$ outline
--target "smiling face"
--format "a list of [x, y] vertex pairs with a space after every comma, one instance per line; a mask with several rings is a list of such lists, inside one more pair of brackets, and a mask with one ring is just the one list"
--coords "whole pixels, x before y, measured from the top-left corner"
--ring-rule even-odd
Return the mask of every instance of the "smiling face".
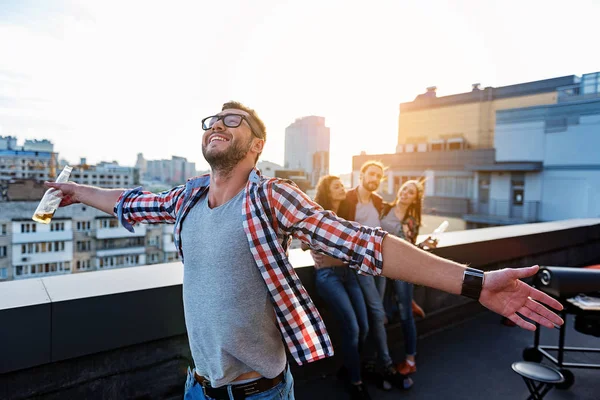
[[340, 179], [335, 179], [330, 183], [329, 187], [329, 191], [330, 197], [332, 201], [343, 201], [346, 197], [346, 192], [344, 187], [343, 184]]
[[404, 205], [409, 206], [417, 202], [418, 198], [418, 189], [415, 184], [410, 182], [406, 182], [406, 183], [402, 185], [397, 194], [397, 199], [398, 203]]
[[[213, 170], [230, 170], [243, 160], [248, 157], [255, 140], [260, 140], [255, 137], [247, 121], [243, 120], [241, 124], [235, 128], [228, 127], [224, 124], [223, 119], [220, 119], [209, 129], [204, 132], [202, 143], [202, 151], [203, 155]], [[219, 116], [227, 114], [237, 114], [250, 118], [248, 113], [242, 110], [234, 109], [226, 109], [217, 114]]]

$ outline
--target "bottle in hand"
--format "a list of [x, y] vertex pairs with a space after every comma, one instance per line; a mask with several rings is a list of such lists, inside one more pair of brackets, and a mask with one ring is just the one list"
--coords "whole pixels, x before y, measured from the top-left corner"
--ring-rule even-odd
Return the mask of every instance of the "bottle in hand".
[[[34, 221], [46, 224], [49, 224], [62, 199], [62, 194], [58, 189], [50, 188], [45, 193], [32, 217]], [[68, 181], [73, 167], [65, 166], [56, 180], [59, 183], [64, 183]]]

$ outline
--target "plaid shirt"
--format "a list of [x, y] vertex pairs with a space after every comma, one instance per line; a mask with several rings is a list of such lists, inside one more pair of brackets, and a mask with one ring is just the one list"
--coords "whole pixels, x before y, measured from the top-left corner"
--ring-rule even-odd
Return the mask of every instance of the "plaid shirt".
[[[382, 273], [382, 241], [386, 232], [340, 219], [331, 212], [325, 211], [294, 185], [278, 179], [261, 177], [257, 170], [253, 170], [246, 185], [243, 203], [244, 228], [254, 260], [267, 286], [283, 338], [291, 354], [299, 365], [333, 355], [333, 348], [321, 316], [287, 258], [287, 247], [291, 236], [298, 238], [313, 249], [333, 257], [341, 259], [360, 272], [375, 275]], [[182, 223], [189, 211], [209, 189], [210, 175], [189, 179], [186, 184], [158, 194], [142, 191], [140, 187], [123, 192], [115, 206], [114, 212], [124, 227], [132, 232], [134, 223], [165, 223], [174, 224], [174, 241], [183, 262], [181, 243], [181, 229]]]

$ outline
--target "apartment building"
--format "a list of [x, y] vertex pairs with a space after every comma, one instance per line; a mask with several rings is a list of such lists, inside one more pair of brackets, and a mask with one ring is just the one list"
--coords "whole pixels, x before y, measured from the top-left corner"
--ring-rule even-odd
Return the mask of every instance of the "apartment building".
[[559, 102], [556, 104], [499, 111], [496, 118], [496, 132], [494, 144], [496, 155], [494, 163], [473, 165], [468, 168], [476, 173], [476, 190], [473, 195], [473, 211], [463, 217], [471, 227], [475, 227], [513, 223], [523, 221], [546, 221], [575, 218], [596, 218], [600, 216], [600, 159], [597, 153], [600, 140], [600, 73], [585, 74], [576, 84], [558, 88]]
[[26, 140], [22, 146], [17, 145], [17, 138], [10, 136], [0, 136], [0, 186], [5, 186], [8, 181], [24, 179], [30, 179], [38, 181], [45, 181], [56, 177], [57, 159], [57, 155], [54, 151], [52, 143], [46, 140]]
[[160, 182], [169, 185], [178, 185], [184, 183], [189, 178], [197, 174], [195, 162], [189, 162], [186, 158], [172, 155], [171, 159], [155, 160], [148, 160], [144, 159], [143, 154], [139, 153], [137, 158], [136, 165], [141, 172], [140, 175], [142, 180], [149, 182]]
[[76, 273], [175, 261], [179, 259], [173, 242], [172, 225], [151, 225], [139, 224], [135, 226], [135, 232], [131, 233], [121, 226], [117, 219], [93, 208], [80, 204], [58, 209], [51, 223], [47, 225], [34, 222], [30, 218], [37, 205], [37, 201], [3, 202], [0, 217], [0, 280], [22, 279], [60, 274]]
[[[388, 166], [386, 173], [387, 182], [382, 185], [381, 193], [388, 199], [392, 199], [402, 183], [408, 179], [425, 178], [425, 212], [464, 218], [468, 227], [493, 226], [599, 215], [594, 209], [584, 205], [599, 203], [594, 187], [598, 187], [594, 171], [599, 168], [593, 152], [598, 144], [594, 131], [598, 130], [595, 118], [599, 80], [598, 73], [570, 76], [482, 90], [475, 84], [471, 92], [437, 98], [433, 87], [410, 103], [400, 104], [399, 130], [396, 154], [362, 155], [353, 157], [353, 184], [357, 184], [360, 166], [367, 160], [378, 159]], [[570, 186], [580, 191], [573, 199], [569, 191], [559, 190], [564, 175], [573, 180]]]
[[85, 158], [81, 158], [80, 164], [72, 166], [73, 170], [71, 174], [70, 180], [82, 184], [97, 186], [105, 188], [124, 188], [131, 187], [135, 185], [139, 185], [140, 178], [138, 169], [134, 167], [121, 166], [114, 162], [101, 162], [96, 165], [88, 165]]

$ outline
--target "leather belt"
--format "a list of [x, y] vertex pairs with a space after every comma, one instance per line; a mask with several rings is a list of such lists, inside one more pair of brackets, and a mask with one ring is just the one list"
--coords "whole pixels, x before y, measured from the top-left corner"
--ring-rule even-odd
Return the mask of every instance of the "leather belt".
[[231, 391], [235, 400], [242, 400], [249, 396], [267, 391], [283, 381], [287, 366], [277, 377], [270, 379], [264, 377], [248, 383], [227, 385], [217, 388], [213, 388], [208, 380], [194, 372], [194, 376], [197, 383], [203, 387], [204, 394], [209, 397], [216, 400], [229, 400], [228, 387], [231, 387]]

